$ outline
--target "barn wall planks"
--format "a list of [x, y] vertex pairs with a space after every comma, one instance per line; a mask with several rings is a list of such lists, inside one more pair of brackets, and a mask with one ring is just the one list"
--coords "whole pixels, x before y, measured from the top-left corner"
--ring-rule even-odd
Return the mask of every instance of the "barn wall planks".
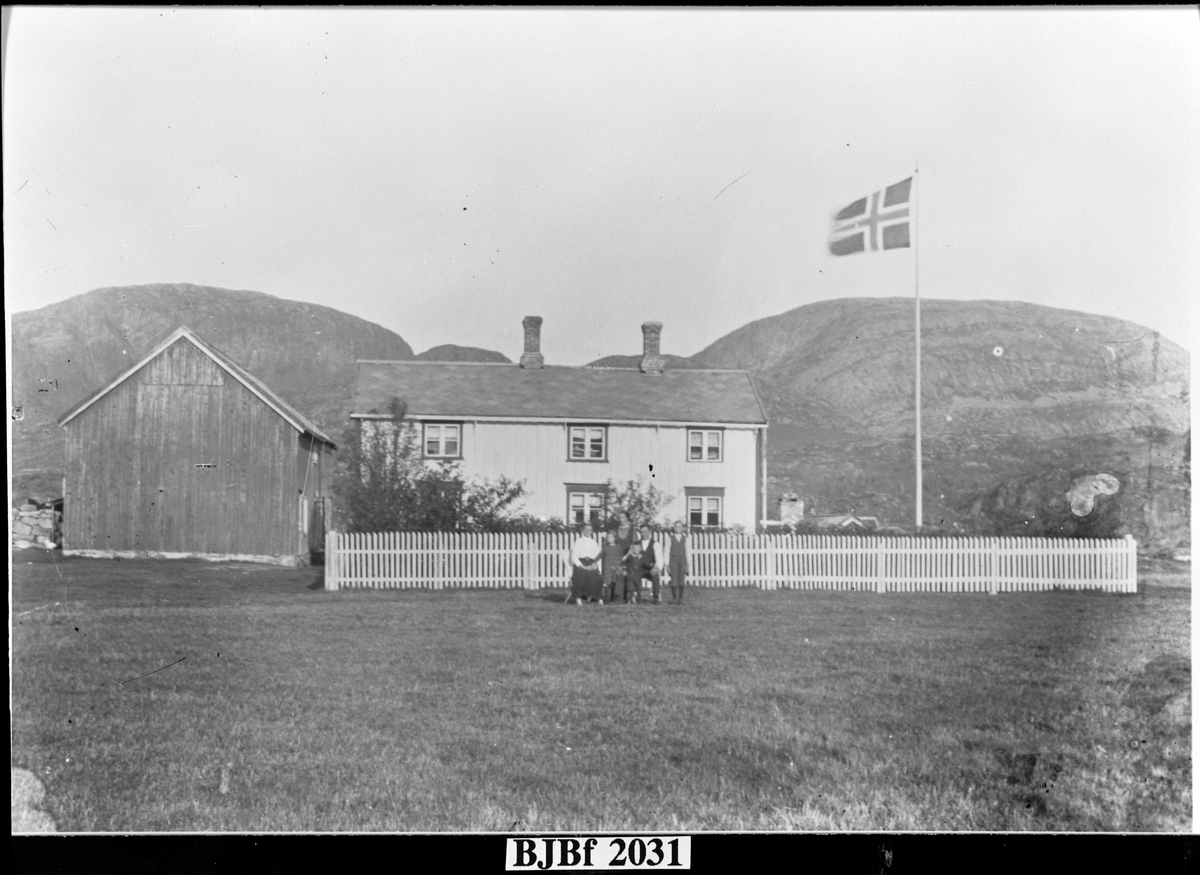
[[301, 523], [300, 540], [304, 551], [321, 553], [324, 549], [325, 510], [323, 502], [329, 497], [332, 483], [332, 451], [326, 443], [306, 434], [301, 434], [297, 443], [296, 472], [297, 494], [304, 497], [302, 507], [307, 523]]
[[[64, 511], [64, 548], [73, 549], [267, 555], [284, 555], [300, 553], [297, 457], [308, 455], [295, 428], [188, 340], [179, 340], [66, 424], [67, 463]], [[318, 473], [317, 483], [323, 483], [325, 464]]]

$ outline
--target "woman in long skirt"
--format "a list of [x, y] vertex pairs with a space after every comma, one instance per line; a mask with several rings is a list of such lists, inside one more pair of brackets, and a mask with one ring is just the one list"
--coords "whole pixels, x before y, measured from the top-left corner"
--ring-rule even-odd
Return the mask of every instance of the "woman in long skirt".
[[592, 526], [586, 522], [581, 529], [581, 534], [571, 548], [570, 559], [572, 570], [570, 599], [574, 599], [577, 605], [581, 605], [584, 600], [594, 600], [602, 603], [603, 595], [603, 582], [597, 562], [601, 554], [601, 548], [592, 536]]

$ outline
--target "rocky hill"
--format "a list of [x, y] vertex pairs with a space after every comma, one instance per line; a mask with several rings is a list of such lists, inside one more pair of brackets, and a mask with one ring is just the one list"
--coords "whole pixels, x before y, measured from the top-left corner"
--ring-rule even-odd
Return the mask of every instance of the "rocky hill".
[[[953, 531], [1052, 531], [1048, 501], [1084, 474], [1111, 473], [1125, 486], [1118, 494], [1100, 497], [1106, 521], [1162, 548], [1188, 541], [1190, 412], [1188, 352], [1143, 326], [1111, 318], [1017, 302], [923, 300], [922, 305], [922, 418], [926, 524]], [[817, 513], [856, 511], [901, 524], [912, 522], [914, 496], [913, 300], [905, 299], [845, 299], [812, 304], [738, 328], [690, 359], [706, 367], [746, 368], [756, 375], [771, 417], [769, 444], [770, 504], [783, 492], [798, 492]]]
[[[951, 532], [1096, 534], [1131, 532], [1151, 549], [1182, 548], [1190, 539], [1190, 453], [1189, 358], [1185, 349], [1147, 329], [1121, 320], [1021, 303], [926, 300], [922, 305], [925, 524]], [[338, 440], [345, 426], [357, 358], [414, 359], [410, 346], [392, 331], [329, 308], [259, 294], [179, 284], [100, 289], [45, 308], [12, 315], [13, 404], [23, 408], [25, 419], [13, 422], [13, 481], [15, 497], [60, 495], [63, 437], [55, 421], [64, 411], [121, 372], [177, 326], [186, 325], [240, 363]], [[667, 367], [748, 369], [755, 375], [771, 419], [768, 443], [768, 502], [774, 517], [781, 493], [798, 492], [810, 513], [856, 512], [906, 527], [913, 518], [913, 301], [902, 299], [841, 299], [816, 303], [740, 327], [690, 358], [666, 355]], [[1103, 473], [1117, 478], [1121, 489], [1095, 498], [1095, 514], [1077, 518], [1062, 499], [1078, 479]], [[497, 352], [447, 344], [421, 353], [424, 360], [508, 361]], [[609, 356], [592, 364], [636, 368], [639, 356]]]
[[124, 370], [177, 327], [186, 326], [247, 369], [337, 440], [345, 426], [348, 402], [353, 397], [354, 363], [359, 358], [412, 359], [412, 349], [400, 336], [373, 323], [327, 307], [286, 300], [255, 291], [236, 291], [185, 284], [157, 284], [117, 288], [103, 288], [33, 311], [12, 314], [12, 369], [13, 405], [23, 407], [24, 419], [13, 423], [13, 495], [60, 495], [64, 437], [55, 420], [65, 411]]
[[511, 363], [510, 359], [502, 353], [477, 347], [461, 346], [454, 344], [441, 344], [415, 356], [416, 360], [446, 362], [484, 362]]
[[[631, 368], [637, 368], [641, 361], [641, 354], [635, 355], [611, 355], [589, 363], [590, 367]], [[685, 357], [664, 353], [665, 367], [670, 368], [680, 368], [691, 369], [704, 368], [709, 366]]]

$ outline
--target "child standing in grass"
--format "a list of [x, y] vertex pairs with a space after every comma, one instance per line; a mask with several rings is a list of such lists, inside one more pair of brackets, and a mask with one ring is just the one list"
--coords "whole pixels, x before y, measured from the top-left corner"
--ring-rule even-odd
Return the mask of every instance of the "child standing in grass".
[[640, 543], [634, 542], [625, 558], [624, 577], [624, 602], [636, 604], [640, 593], [640, 587], [643, 571], [643, 555]]
[[601, 554], [603, 581], [603, 599], [613, 602], [623, 594], [623, 588], [624, 570], [622, 566], [623, 560], [623, 550], [617, 542], [615, 533], [611, 531], [606, 534], [606, 541]]
[[676, 604], [681, 604], [688, 574], [690, 570], [688, 538], [683, 521], [677, 521], [666, 545], [666, 565], [669, 571], [672, 600]]

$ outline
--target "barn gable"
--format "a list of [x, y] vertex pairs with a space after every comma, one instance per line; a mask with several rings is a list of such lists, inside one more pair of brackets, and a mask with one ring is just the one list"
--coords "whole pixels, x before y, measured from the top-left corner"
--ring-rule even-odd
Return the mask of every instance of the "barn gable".
[[[309, 434], [332, 447], [337, 447], [330, 438], [243, 368], [219, 351], [207, 344], [186, 327], [181, 327], [156, 346], [134, 365], [62, 415], [58, 421], [59, 426], [64, 426], [118, 386], [155, 360], [179, 340], [184, 337], [208, 357], [218, 369], [222, 369], [241, 383], [250, 391], [287, 421], [298, 431]], [[195, 369], [171, 378], [182, 383], [202, 383], [221, 384], [216, 378], [214, 369], [202, 364]]]
[[138, 362], [59, 419], [66, 432], [67, 466], [64, 482], [64, 551], [88, 554], [183, 555], [297, 558], [321, 547], [314, 528], [330, 479], [333, 444], [323, 433], [244, 370], [182, 327]]

